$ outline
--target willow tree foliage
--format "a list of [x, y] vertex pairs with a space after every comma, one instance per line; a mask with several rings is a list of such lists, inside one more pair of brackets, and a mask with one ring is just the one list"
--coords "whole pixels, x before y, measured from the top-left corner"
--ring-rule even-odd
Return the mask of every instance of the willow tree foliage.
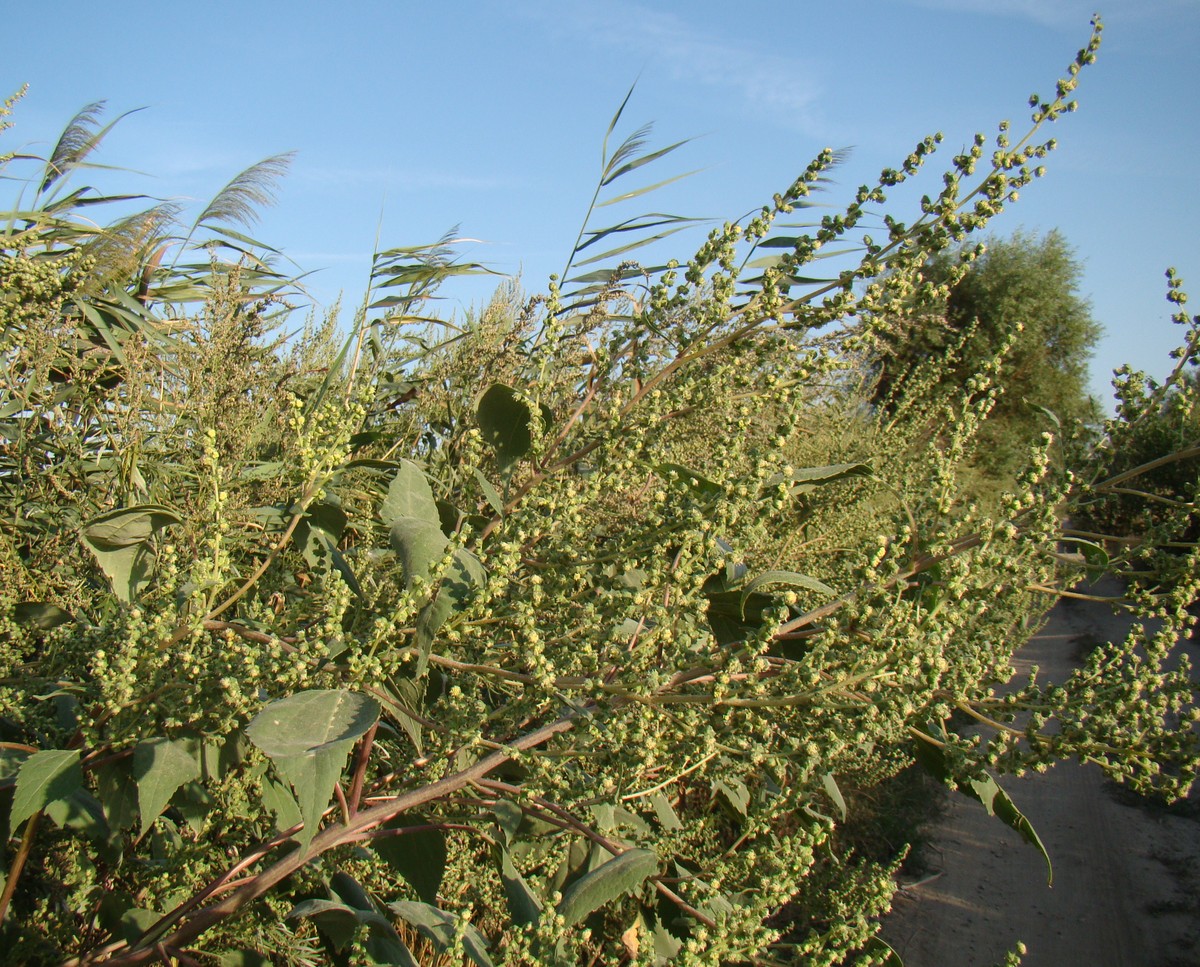
[[925, 277], [941, 285], [952, 281], [942, 302], [932, 304], [928, 313], [891, 333], [879, 355], [879, 373], [872, 396], [877, 405], [887, 406], [907, 381], [935, 369], [939, 378], [964, 380], [978, 373], [1011, 339], [1012, 345], [1005, 350], [1003, 390], [979, 435], [978, 463], [988, 476], [1010, 482], [1046, 424], [1046, 409], [1065, 427], [1099, 424], [1100, 409], [1088, 390], [1088, 363], [1101, 331], [1079, 290], [1081, 267], [1060, 232], [1052, 231], [1040, 238], [1020, 231], [1007, 238], [991, 238], [964, 274], [958, 272], [962, 251], [938, 254], [926, 267]]
[[[1116, 602], [1147, 620], [1061, 683], [1013, 682], [1012, 656], [1056, 597], [1087, 569], [1128, 565], [1100, 539], [1062, 531], [1063, 510], [1117, 487], [1098, 464], [1056, 461], [1053, 425], [1031, 445], [1013, 490], [983, 511], [961, 477], [1006, 377], [1005, 343], [964, 383], [919, 382], [886, 418], [866, 405], [856, 376], [897, 321], [923, 313], [946, 292], [923, 274], [930, 256], [960, 246], [1040, 173], [1045, 129], [1069, 109], [1078, 72], [1095, 57], [1099, 29], [1048, 100], [1035, 98], [1029, 135], [960, 153], [911, 222], [886, 208], [891, 187], [923, 176], [941, 138], [927, 137], [838, 214], [795, 224], [837, 157], [827, 150], [753, 217], [714, 229], [691, 260], [643, 269], [617, 260], [687, 221], [662, 214], [594, 224], [605, 200], [639, 197], [641, 167], [662, 157], [637, 132], [606, 153], [600, 186], [563, 277], [528, 301], [509, 285], [486, 310], [455, 321], [430, 316], [432, 288], [475, 267], [454, 261], [453, 239], [377, 253], [371, 291], [344, 342], [330, 319], [277, 339], [294, 287], [231, 221], [265, 199], [277, 162], [235, 180], [211, 219], [155, 209], [99, 230], [70, 194], [46, 205], [44, 184], [79, 168], [101, 132], [92, 111], [28, 183], [38, 204], [15, 207], [0, 245], [0, 507], [0, 805], [4, 827], [3, 949], [20, 963], [715, 963], [897, 962], [876, 934], [899, 860], [855, 853], [845, 832], [872, 791], [917, 760], [1042, 846], [996, 777], [1079, 755], [1137, 790], [1182, 796], [1197, 770], [1194, 691], [1175, 653], [1200, 576], [1192, 548], [1170, 581]], [[988, 726], [981, 739], [955, 732], [963, 715]], [[1190, 320], [1183, 360], [1194, 360], [1200, 320]], [[851, 242], [858, 256], [821, 259]]]

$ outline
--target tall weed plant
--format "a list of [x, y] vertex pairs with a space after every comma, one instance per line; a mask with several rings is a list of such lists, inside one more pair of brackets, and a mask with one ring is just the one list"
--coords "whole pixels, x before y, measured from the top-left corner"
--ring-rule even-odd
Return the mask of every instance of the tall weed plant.
[[[1015, 683], [1011, 659], [1059, 595], [1086, 574], [1128, 567], [1099, 540], [1063, 530], [1077, 503], [1115, 486], [1100, 462], [1051, 460], [1061, 432], [1050, 420], [1011, 493], [981, 509], [961, 475], [1006, 379], [1003, 347], [963, 383], [918, 379], [886, 414], [869, 406], [863, 367], [901, 317], [919, 315], [946, 290], [925, 277], [927, 260], [968, 240], [1042, 172], [1043, 129], [1071, 109], [1076, 77], [1098, 49], [1099, 26], [1049, 100], [1033, 99], [1029, 134], [975, 139], [908, 223], [886, 212], [888, 190], [923, 174], [941, 139], [930, 136], [837, 215], [793, 223], [838, 158], [826, 150], [761, 212], [713, 230], [691, 261], [644, 268], [620, 259], [691, 220], [647, 215], [596, 228], [594, 213], [669, 149], [649, 150], [640, 130], [612, 150], [565, 274], [533, 300], [508, 283], [483, 311], [444, 321], [425, 309], [435, 286], [481, 267], [455, 261], [454, 239], [376, 253], [372, 287], [345, 340], [331, 315], [282, 338], [297, 286], [243, 230], [284, 163], [276, 158], [242, 175], [194, 221], [158, 206], [99, 230], [55, 185], [81, 170], [103, 134], [96, 111], [80, 115], [11, 213], [0, 243], [0, 819], [4, 826], [3, 947], [11, 963], [769, 964], [899, 963], [877, 934], [901, 858], [857, 855], [844, 831], [856, 798], [918, 761], [1042, 848], [1039, 837], [996, 779], [1078, 756], [1139, 791], [1183, 796], [1196, 774], [1195, 694], [1177, 649], [1200, 578], [1193, 546], [1164, 582], [1118, 601], [1140, 619], [1128, 640], [1105, 644], [1066, 683]], [[988, 725], [983, 738], [959, 737], [952, 723], [964, 715]], [[1194, 364], [1200, 320], [1190, 319], [1182, 359]], [[822, 259], [827, 245], [854, 242], [858, 256]]]

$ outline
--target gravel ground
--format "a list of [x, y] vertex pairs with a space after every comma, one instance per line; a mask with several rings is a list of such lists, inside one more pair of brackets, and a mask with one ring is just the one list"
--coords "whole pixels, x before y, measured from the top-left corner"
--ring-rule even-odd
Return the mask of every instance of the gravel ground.
[[[882, 934], [910, 967], [990, 967], [1022, 940], [1029, 950], [1022, 963], [1028, 967], [1191, 967], [1200, 964], [1200, 798], [1168, 808], [1146, 804], [1107, 781], [1096, 766], [1062, 763], [1044, 775], [1001, 778], [1002, 785], [1037, 829], [1054, 863], [1054, 885], [1048, 888], [1044, 859], [1012, 830], [986, 814], [978, 802], [952, 793], [922, 856], [931, 874], [898, 893]], [[1128, 622], [1103, 605], [1069, 600], [1056, 607], [1042, 633], [1021, 651], [1016, 662], [1019, 680], [1036, 663], [1043, 681], [1064, 680], [1078, 661], [1080, 637], [1107, 639], [1123, 635]], [[1186, 644], [1196, 665], [1200, 656], [1195, 642]]]

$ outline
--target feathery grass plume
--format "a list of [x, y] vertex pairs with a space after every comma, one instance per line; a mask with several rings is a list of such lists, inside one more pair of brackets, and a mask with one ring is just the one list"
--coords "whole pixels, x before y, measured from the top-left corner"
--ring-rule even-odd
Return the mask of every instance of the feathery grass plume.
[[267, 158], [247, 168], [232, 179], [216, 194], [193, 224], [189, 239], [196, 229], [205, 224], [233, 223], [251, 227], [260, 219], [259, 209], [275, 203], [278, 182], [286, 174], [296, 152], [285, 152]]
[[96, 168], [107, 167], [90, 163], [86, 160], [100, 145], [116, 124], [129, 115], [143, 109], [139, 108], [123, 113], [103, 127], [99, 127], [99, 120], [104, 110], [105, 100], [100, 100], [89, 104], [79, 111], [63, 130], [50, 156], [45, 162], [43, 174], [37, 193], [39, 200], [54, 185], [68, 176], [73, 170], [85, 167]]

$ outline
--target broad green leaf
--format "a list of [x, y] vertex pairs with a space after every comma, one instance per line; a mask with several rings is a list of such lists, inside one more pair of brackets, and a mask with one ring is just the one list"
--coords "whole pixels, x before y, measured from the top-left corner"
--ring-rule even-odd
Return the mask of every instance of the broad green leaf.
[[682, 828], [682, 822], [667, 796], [663, 793], [659, 792], [650, 797], [650, 801], [660, 825], [665, 829], [673, 831]]
[[82, 527], [82, 539], [111, 583], [115, 594], [128, 604], [149, 581], [153, 568], [153, 558], [147, 545], [151, 537], [158, 531], [181, 520], [174, 510], [162, 505], [143, 505], [135, 507], [118, 509], [99, 516]]
[[654, 852], [642, 849], [632, 849], [606, 862], [583, 876], [565, 890], [556, 912], [563, 917], [568, 927], [575, 925], [592, 913], [609, 903], [639, 888], [644, 882], [658, 871], [658, 857]]
[[287, 916], [288, 920], [304, 918], [311, 919], [339, 953], [351, 944], [362, 925], [370, 932], [365, 946], [370, 963], [391, 965], [395, 967], [418, 967], [418, 963], [376, 903], [358, 883], [345, 873], [339, 871], [331, 879], [331, 887], [339, 899], [311, 899], [295, 905]]
[[718, 484], [693, 471], [686, 467], [671, 463], [663, 463], [654, 466], [655, 472], [666, 481], [676, 480], [681, 482], [698, 495], [708, 497], [718, 497], [724, 493], [724, 489]]
[[653, 940], [656, 959], [656, 963], [660, 965], [668, 965], [673, 963], [684, 943], [683, 939], [675, 936], [659, 919], [655, 918], [649, 929]]
[[295, 905], [285, 919], [311, 919], [326, 936], [336, 951], [340, 953], [352, 942], [360, 927], [359, 913], [347, 904], [327, 899], [311, 899]]
[[324, 744], [320, 753], [272, 757], [272, 761], [279, 774], [289, 782], [295, 792], [303, 821], [303, 827], [296, 835], [296, 840], [305, 848], [316, 833], [322, 816], [332, 797], [334, 787], [342, 773], [347, 759], [354, 745], [354, 738], [343, 741]]
[[408, 460], [401, 460], [399, 468], [389, 484], [388, 491], [380, 507], [379, 514], [383, 524], [389, 525], [403, 518], [411, 518], [437, 525], [440, 519], [432, 489], [425, 474], [417, 464]]
[[70, 613], [52, 604], [43, 602], [22, 602], [14, 606], [13, 617], [17, 624], [35, 627], [40, 630], [47, 631], [73, 620]]
[[449, 501], [439, 499], [435, 501], [438, 514], [438, 521], [443, 533], [448, 536], [456, 534], [464, 515]]
[[137, 820], [138, 806], [138, 787], [132, 773], [132, 757], [126, 757], [101, 764], [92, 770], [108, 824], [114, 830], [123, 830], [131, 828]]
[[524, 814], [520, 806], [509, 800], [496, 800], [490, 810], [496, 818], [496, 828], [505, 845], [511, 845], [524, 819]]
[[173, 798], [175, 807], [195, 836], [199, 836], [203, 831], [206, 819], [216, 801], [210, 792], [199, 782], [194, 781], [183, 784]]
[[872, 471], [869, 465], [861, 463], [847, 463], [825, 466], [793, 469], [786, 473], [778, 473], [768, 478], [765, 485], [769, 488], [784, 482], [793, 483], [792, 494], [807, 492], [817, 486], [855, 477], [869, 476]]
[[22, 762], [17, 772], [13, 799], [9, 820], [11, 834], [26, 820], [43, 809], [50, 803], [68, 798], [82, 787], [82, 770], [79, 763], [80, 750], [42, 750], [31, 755]]
[[418, 967], [416, 962], [407, 946], [402, 941], [390, 920], [384, 916], [383, 908], [358, 881], [342, 870], [330, 877], [330, 888], [336, 896], [354, 910], [359, 924], [365, 925], [368, 929], [368, 936], [365, 946], [370, 962], [393, 967]]
[[304, 691], [269, 704], [246, 726], [246, 733], [252, 743], [268, 756], [318, 754], [325, 745], [361, 737], [377, 719], [379, 708], [373, 699], [347, 689]]
[[141, 741], [134, 749], [133, 776], [137, 784], [141, 825], [139, 837], [144, 836], [165, 809], [178, 788], [185, 783], [200, 778], [199, 743], [193, 739], [171, 740], [164, 737]]
[[297, 837], [302, 846], [307, 846], [332, 795], [334, 787], [353, 745], [378, 719], [380, 706], [372, 699], [350, 690], [310, 690], [268, 704], [246, 727], [247, 737], [267, 756], [296, 792], [304, 825]]
[[84, 789], [79, 787], [70, 796], [50, 802], [44, 808], [44, 814], [61, 828], [72, 828], [98, 841], [107, 840], [110, 831], [101, 802]]
[[482, 395], [477, 408], [477, 420], [484, 439], [494, 450], [497, 464], [501, 472], [506, 472], [530, 451], [532, 444], [530, 425], [533, 415], [530, 406], [508, 386], [499, 383], [493, 385]]
[[408, 678], [401, 678], [378, 687], [389, 700], [386, 704], [390, 719], [400, 726], [412, 742], [417, 755], [423, 755], [422, 723], [416, 718], [422, 707], [427, 683], [424, 679]]
[[458, 547], [454, 552], [453, 559], [438, 588], [435, 599], [424, 607], [417, 616], [415, 644], [419, 652], [419, 661], [415, 672], [418, 678], [424, 675], [428, 659], [436, 633], [454, 613], [464, 607], [476, 587], [486, 583], [487, 573], [473, 553]]
[[377, 904], [367, 891], [354, 877], [343, 871], [338, 871], [330, 878], [329, 887], [338, 898], [357, 910], [365, 912], [380, 912], [382, 908]]
[[1048, 885], [1053, 886], [1053, 867], [1048, 851], [1030, 821], [1021, 813], [1007, 793], [1001, 788], [994, 778], [989, 776], [984, 779], [974, 779], [969, 782], [970, 793], [981, 802], [988, 814], [994, 816], [1019, 833], [1025, 841], [1034, 847], [1041, 854], [1047, 865]]
[[333, 553], [340, 540], [348, 519], [344, 511], [337, 505], [325, 502], [312, 504], [293, 532], [293, 541], [301, 551], [308, 565], [326, 574], [333, 565]]
[[[412, 901], [399, 901], [389, 904], [389, 910], [415, 928], [432, 943], [439, 952], [447, 950], [453, 945], [456, 929], [460, 928], [459, 919], [453, 914], [425, 903]], [[472, 924], [461, 924], [463, 932], [463, 950], [478, 967], [495, 967], [488, 953], [486, 940]]]
[[406, 588], [410, 588], [417, 577], [428, 578], [432, 567], [445, 555], [448, 540], [445, 536], [437, 519], [435, 510], [435, 517], [433, 521], [410, 517], [401, 518], [391, 523], [390, 542], [398, 554], [403, 570]]
[[543, 906], [542, 902], [529, 886], [515, 866], [512, 856], [507, 848], [497, 847], [500, 878], [505, 891], [508, 906], [513, 922], [519, 926], [536, 922], [540, 916]]
[[219, 737], [209, 738], [202, 742], [200, 761], [203, 779], [216, 781], [222, 779], [244, 761], [248, 745], [244, 735], [240, 731], [223, 738]]
[[817, 579], [801, 574], [789, 571], [771, 570], [761, 574], [752, 580], [743, 588], [740, 598], [740, 605], [743, 615], [745, 602], [756, 589], [767, 585], [785, 585], [802, 588], [835, 597], [836, 591]]
[[[401, 832], [395, 835], [373, 837], [370, 844], [384, 860], [411, 885], [422, 901], [435, 906], [447, 861], [447, 851], [444, 833], [438, 829], [417, 829], [410, 832]], [[385, 830], [404, 830], [409, 827], [425, 825], [427, 821], [415, 813], [394, 820], [384, 826]]]
[[[916, 760], [929, 774], [942, 783], [948, 782], [951, 776], [946, 757], [943, 749], [921, 738], [917, 738], [911, 746]], [[926, 729], [937, 738], [939, 731], [944, 735], [944, 730], [940, 729], [935, 725], [931, 724]]]
[[180, 523], [181, 519], [174, 510], [163, 505], [152, 504], [119, 509], [105, 513], [85, 524], [82, 531], [90, 546], [106, 550], [128, 547], [143, 543], [159, 530], [171, 524]]
[[261, 778], [262, 788], [262, 802], [276, 819], [275, 827], [277, 831], [282, 832], [290, 829], [302, 821], [301, 809], [286, 784], [265, 776]]

